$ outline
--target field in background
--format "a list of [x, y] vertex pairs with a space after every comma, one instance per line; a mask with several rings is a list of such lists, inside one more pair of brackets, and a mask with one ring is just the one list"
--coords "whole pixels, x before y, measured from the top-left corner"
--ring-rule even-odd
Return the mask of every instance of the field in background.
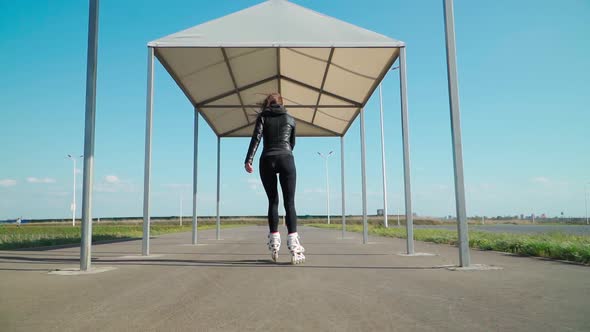
[[[530, 219], [523, 218], [499, 217], [491, 218], [473, 217], [468, 219], [468, 224], [484, 224], [488, 225], [505, 224], [525, 225], [540, 224], [546, 225], [551, 224], [585, 224], [585, 218], [546, 218], [544, 219], [536, 218], [535, 223]], [[263, 225], [267, 224], [266, 216], [220, 216], [221, 224], [225, 223]], [[451, 225], [456, 224], [456, 219], [418, 216], [414, 216], [413, 220], [415, 225]], [[139, 224], [143, 222], [143, 217], [118, 217], [114, 218], [93, 218], [93, 224], [107, 223], [126, 224]], [[44, 219], [28, 220], [25, 218], [22, 223], [35, 224], [71, 224], [71, 219]], [[301, 215], [297, 217], [301, 223], [326, 223], [327, 219], [326, 215]], [[179, 224], [179, 216], [167, 216], [165, 217], [152, 217], [151, 222], [155, 224], [164, 223]], [[388, 218], [389, 225], [397, 225], [398, 218], [401, 225], [405, 225], [405, 215], [389, 215]], [[216, 220], [216, 216], [198, 216], [199, 225], [205, 225], [214, 224]], [[346, 220], [347, 224], [362, 223], [362, 216], [354, 215], [347, 215]], [[368, 222], [371, 224], [382, 224], [384, 217], [375, 215], [368, 215]], [[332, 223], [337, 224], [341, 223], [341, 215], [332, 215], [331, 218]], [[192, 222], [192, 216], [183, 216], [183, 224], [188, 224]], [[0, 225], [5, 224], [13, 224], [16, 220], [0, 220]], [[80, 224], [80, 219], [76, 219], [76, 223]]]
[[[81, 241], [81, 226], [62, 225], [64, 223], [57, 223], [51, 224], [45, 223], [43, 224], [24, 224], [19, 227], [15, 225], [0, 225], [0, 250], [7, 250], [73, 244], [79, 244]], [[108, 224], [94, 224], [92, 230], [92, 242], [115, 240], [122, 240], [141, 239], [143, 232], [141, 224], [128, 223]], [[168, 223], [158, 223], [150, 226], [150, 235], [155, 236], [163, 234], [183, 232], [189, 232], [193, 227], [189, 224], [185, 224], [181, 226]], [[214, 224], [209, 225], [199, 225], [198, 230], [211, 229], [215, 227]], [[233, 224], [223, 224], [222, 228], [235, 227], [240, 226]]]
[[[520, 254], [570, 260], [590, 264], [590, 236], [555, 233], [543, 234], [485, 234], [477, 231], [478, 226], [470, 229], [470, 245], [483, 250], [495, 250]], [[75, 227], [71, 227], [71, 220], [38, 220], [33, 222], [25, 223], [19, 227], [13, 224], [0, 224], [0, 250], [40, 247], [80, 243], [81, 234], [80, 223], [78, 219]], [[93, 242], [115, 240], [137, 239], [142, 237], [142, 218], [109, 218], [99, 220], [95, 219], [93, 223]], [[183, 226], [179, 225], [178, 217], [153, 217], [151, 221], [151, 235], [155, 236], [168, 233], [189, 232], [192, 228], [190, 217], [183, 217]], [[456, 244], [457, 232], [452, 230], [415, 228], [416, 239], [438, 243]], [[369, 216], [368, 221], [372, 234], [405, 238], [405, 228], [392, 227], [388, 229], [382, 228], [383, 216]], [[221, 227], [234, 227], [238, 225], [267, 225], [266, 217], [221, 217]], [[299, 223], [337, 229], [341, 227], [341, 216], [335, 216], [331, 218], [332, 225], [326, 225], [327, 219], [322, 216], [299, 216]], [[414, 224], [420, 226], [447, 227], [456, 223], [454, 220], [432, 218], [414, 217]], [[362, 216], [346, 216], [347, 230], [356, 231], [362, 229]], [[531, 225], [530, 220], [486, 220], [485, 225], [513, 224], [520, 225]], [[210, 229], [215, 227], [216, 217], [198, 217], [199, 229]], [[389, 216], [389, 226], [397, 226], [397, 216]], [[469, 223], [473, 225], [482, 224], [479, 220], [473, 220]], [[400, 217], [400, 224], [405, 227], [405, 218]]]
[[[520, 255], [542, 257], [576, 262], [588, 265], [590, 261], [590, 236], [573, 235], [556, 232], [540, 234], [517, 234], [482, 232], [469, 230], [469, 243], [470, 247], [482, 250], [491, 250], [511, 253]], [[457, 245], [457, 231], [434, 229], [414, 229], [414, 239], [417, 240], [442, 244]], [[401, 238], [406, 238], [406, 228], [386, 227], [369, 225], [369, 233], [374, 235]], [[320, 228], [340, 230], [342, 225], [312, 224], [307, 225]], [[347, 225], [346, 231], [363, 232], [362, 225]]]

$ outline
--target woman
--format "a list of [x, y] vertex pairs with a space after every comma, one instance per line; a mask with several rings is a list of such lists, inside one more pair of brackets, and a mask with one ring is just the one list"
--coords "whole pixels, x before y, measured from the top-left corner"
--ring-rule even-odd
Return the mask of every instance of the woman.
[[252, 162], [261, 138], [263, 142], [263, 150], [259, 164], [260, 176], [269, 201], [268, 216], [269, 231], [268, 240], [268, 245], [273, 261], [277, 262], [281, 241], [278, 226], [279, 219], [278, 212], [278, 206], [277, 173], [282, 188], [284, 205], [286, 213], [286, 223], [288, 231], [287, 245], [292, 257], [291, 260], [292, 264], [298, 264], [305, 261], [304, 250], [300, 243], [297, 231], [297, 218], [294, 201], [296, 182], [296, 170], [292, 153], [295, 143], [295, 120], [288, 114], [283, 105], [283, 99], [279, 93], [272, 93], [263, 101], [262, 112], [258, 115], [245, 161], [245, 168], [248, 173], [253, 173]]

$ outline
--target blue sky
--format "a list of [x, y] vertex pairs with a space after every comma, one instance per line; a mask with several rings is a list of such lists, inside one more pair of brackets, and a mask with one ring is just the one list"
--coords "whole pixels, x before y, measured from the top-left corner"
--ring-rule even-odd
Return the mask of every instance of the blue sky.
[[[590, 2], [583, 0], [554, 1], [524, 0], [475, 1], [455, 0], [456, 29], [468, 215], [538, 214], [584, 216], [584, 184], [590, 182], [590, 38]], [[65, 155], [83, 153], [84, 108], [88, 2], [75, 0], [52, 2], [0, 0], [0, 152], [0, 218], [68, 218], [72, 187], [72, 163]], [[101, 1], [100, 13], [94, 193], [93, 216], [141, 216], [142, 200], [145, 112], [146, 42], [259, 3], [251, 0], [225, 1], [168, 0], [165, 5], [156, 0]], [[408, 81], [412, 178], [414, 210], [421, 215], [454, 215], [453, 174], [446, 76], [442, 1], [367, 0], [360, 6], [358, 1], [299, 0], [295, 3], [408, 43]], [[190, 196], [192, 179], [192, 106], [158, 63], [156, 67], [152, 178], [153, 216], [178, 215], [181, 195], [184, 199], [184, 215], [191, 214]], [[295, 151], [298, 170], [297, 209], [300, 215], [325, 213], [325, 177], [323, 161], [315, 152], [336, 151], [330, 162], [331, 214], [340, 214], [340, 147], [338, 138], [300, 138]], [[242, 164], [248, 139], [227, 139], [222, 142], [222, 215], [265, 215], [266, 199], [257, 176], [244, 173]], [[395, 72], [383, 81], [390, 213], [403, 212], [402, 170], [398, 78]], [[378, 100], [375, 95], [366, 108], [369, 213], [382, 206], [382, 195]], [[215, 214], [216, 138], [204, 121], [200, 121], [199, 208], [201, 215]], [[347, 213], [361, 214], [360, 146], [358, 120], [346, 134], [346, 163]], [[81, 173], [78, 178], [78, 196], [81, 192]]]

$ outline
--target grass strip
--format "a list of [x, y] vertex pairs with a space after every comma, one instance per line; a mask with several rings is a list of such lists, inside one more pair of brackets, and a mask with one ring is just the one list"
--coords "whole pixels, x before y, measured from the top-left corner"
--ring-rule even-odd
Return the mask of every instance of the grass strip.
[[[469, 231], [469, 246], [473, 248], [511, 253], [526, 256], [533, 256], [570, 261], [590, 265], [590, 236], [583, 236], [554, 232], [538, 234], [518, 234]], [[434, 229], [414, 229], [414, 239], [416, 240], [441, 244], [457, 245], [457, 231]], [[373, 235], [401, 238], [406, 238], [406, 228], [385, 228], [381, 226], [369, 226], [369, 233]], [[309, 224], [307, 226], [329, 229], [341, 229], [341, 225]], [[347, 225], [346, 230], [354, 232], [362, 232], [362, 225]]]
[[[25, 225], [18, 227], [11, 225], [0, 225], [0, 250], [8, 250], [81, 243], [81, 226], [74, 227], [61, 225], [57, 226], [49, 225]], [[111, 240], [120, 240], [141, 238], [143, 233], [141, 224], [126, 224], [114, 225], [93, 225], [92, 230], [92, 242]], [[155, 236], [165, 234], [192, 231], [192, 225], [162, 225], [152, 224], [150, 228], [150, 235]], [[200, 225], [197, 230], [213, 229], [216, 225]], [[244, 225], [227, 224], [220, 227], [224, 228], [236, 227]]]

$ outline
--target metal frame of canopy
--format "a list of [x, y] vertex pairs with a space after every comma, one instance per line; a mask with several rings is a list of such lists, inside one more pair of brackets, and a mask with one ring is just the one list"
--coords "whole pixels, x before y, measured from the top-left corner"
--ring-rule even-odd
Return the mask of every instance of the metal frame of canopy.
[[[91, 211], [93, 170], [96, 103], [96, 73], [99, 0], [90, 0], [86, 96], [84, 154], [82, 221], [82, 233], [80, 257], [80, 271], [88, 271], [91, 267], [92, 215]], [[455, 47], [453, 0], [443, 0], [445, 19], [445, 30], [447, 57], [447, 68], [452, 134], [456, 202], [458, 225], [460, 266], [465, 267], [470, 265], [470, 258], [468, 244], [462, 155]], [[146, 131], [144, 191], [144, 238], [142, 244], [142, 253], [149, 256], [149, 205], [151, 153], [151, 137], [153, 102], [153, 47], [148, 49], [148, 79], [146, 105]], [[412, 221], [409, 174], [410, 170], [409, 161], [408, 122], [407, 113], [405, 47], [400, 47], [400, 86], [402, 117], [402, 137], [404, 145], [404, 187], [406, 198], [406, 212], [408, 232], [408, 253], [413, 253], [412, 229], [410, 222]], [[193, 244], [197, 244], [197, 207], [196, 203], [198, 140], [198, 109], [195, 109], [193, 188]], [[359, 109], [360, 116], [363, 193], [363, 222], [364, 226], [363, 241], [367, 242], [366, 209], [365, 144], [364, 139], [364, 109]], [[219, 238], [219, 193], [220, 166], [219, 162], [221, 137], [218, 136], [217, 153], [218, 157], [217, 172], [218, 189], [217, 194], [217, 233]], [[342, 189], [344, 194], [344, 153], [343, 134], [341, 137]], [[343, 194], [342, 208], [343, 212], [343, 226], [345, 221], [345, 203]]]
[[[399, 47], [399, 67], [402, 129], [404, 172], [405, 211], [406, 216], [407, 242], [407, 254], [414, 254], [413, 231], [413, 219], [411, 197], [409, 149], [409, 134], [407, 102], [406, 59], [406, 47]], [[152, 123], [153, 103], [153, 84], [154, 76], [153, 71], [155, 47], [148, 47], [148, 65], [146, 113], [145, 161], [144, 194], [144, 224], [142, 246], [142, 255], [146, 256], [150, 254], [149, 248], [150, 222], [150, 192]], [[197, 213], [198, 155], [198, 130], [199, 106], [203, 106], [207, 102], [193, 103], [194, 110], [194, 144], [193, 167], [193, 193], [192, 244], [196, 245], [198, 241], [197, 231], [198, 221]], [[366, 182], [366, 156], [364, 112], [364, 105], [351, 101], [359, 107], [358, 115], [360, 115], [361, 159], [362, 197], [363, 229], [363, 244], [368, 242]], [[220, 186], [220, 153], [221, 138], [226, 136], [213, 130], [217, 137], [217, 164], [216, 237], [218, 241], [221, 237], [220, 224], [220, 203], [221, 199]], [[331, 136], [340, 137], [341, 149], [342, 217], [343, 233], [346, 224], [345, 217], [346, 205], [344, 165], [344, 139], [344, 135], [333, 132]], [[392, 59], [373, 86], [371, 90], [375, 90], [394, 62]], [[317, 108], [317, 105], [299, 105], [287, 106], [287, 108]], [[223, 94], [210, 99], [211, 102], [222, 98], [227, 94]], [[212, 129], [214, 128], [205, 116], [201, 113]], [[266, 80], [262, 80], [248, 86], [253, 86]], [[241, 105], [228, 105], [234, 107], [245, 107]], [[348, 123], [347, 130], [353, 122]], [[226, 105], [222, 105], [218, 107], [229, 107]], [[185, 91], [186, 96], [190, 95]], [[257, 107], [257, 105], [247, 105]], [[333, 96], [338, 98], [342, 96]], [[384, 154], [384, 145], [382, 149]], [[174, 78], [177, 83], [178, 79]]]

